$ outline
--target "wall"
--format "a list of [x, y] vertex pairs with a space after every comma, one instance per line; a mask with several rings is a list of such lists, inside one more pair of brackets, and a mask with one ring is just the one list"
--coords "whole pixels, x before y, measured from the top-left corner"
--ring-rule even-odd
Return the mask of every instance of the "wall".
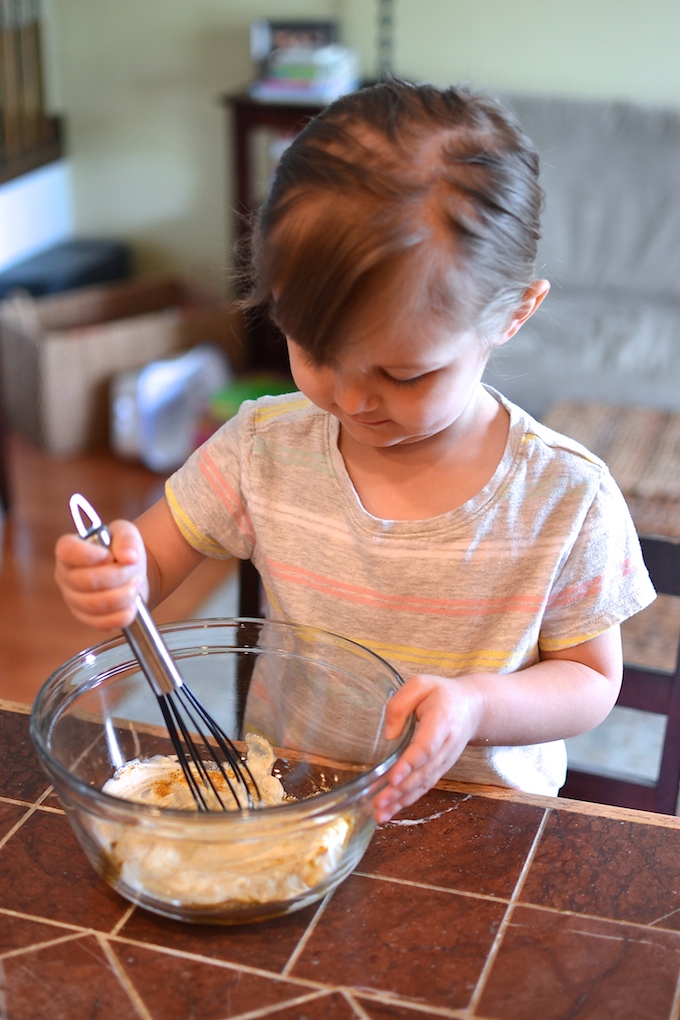
[[[242, 87], [253, 74], [248, 51], [248, 25], [254, 17], [338, 17], [344, 26], [345, 41], [359, 49], [367, 77], [376, 69], [376, 5], [368, 0], [155, 0], [46, 0], [49, 81], [54, 107], [66, 115], [73, 188], [73, 219], [78, 233], [117, 235], [133, 244], [140, 270], [175, 267], [222, 280], [229, 244], [230, 155], [225, 139], [225, 114], [219, 96]], [[395, 0], [395, 72], [442, 83], [463, 78], [482, 88], [623, 98], [680, 107], [680, 64], [675, 51], [680, 32], [680, 4], [675, 0], [570, 0], [569, 4], [531, 0]]]
[[[677, 41], [680, 36], [680, 7], [675, 0], [567, 0], [512, 0], [395, 0], [395, 69], [404, 76], [425, 77], [439, 84], [465, 79], [482, 88], [621, 99], [680, 106], [680, 62], [677, 57]], [[354, 41], [363, 40], [361, 47], [367, 66], [372, 58], [370, 43], [370, 5], [363, 0], [347, 3], [347, 28]]]
[[82, 233], [118, 235], [132, 242], [140, 270], [178, 268], [203, 276], [222, 276], [230, 238], [227, 209], [231, 187], [230, 163], [225, 141], [226, 114], [219, 102], [222, 94], [242, 88], [253, 76], [249, 52], [249, 23], [256, 16], [328, 17], [335, 13], [334, 4], [300, 0], [266, 4], [237, 0], [108, 0], [105, 4], [71, 0], [51, 0], [55, 73], [53, 77], [54, 102], [66, 115], [73, 179], [75, 227]]

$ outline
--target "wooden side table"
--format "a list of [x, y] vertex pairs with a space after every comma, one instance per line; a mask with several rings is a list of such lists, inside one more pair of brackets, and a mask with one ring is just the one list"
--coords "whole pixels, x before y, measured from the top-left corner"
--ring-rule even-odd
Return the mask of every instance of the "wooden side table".
[[[223, 96], [222, 102], [228, 113], [228, 130], [232, 145], [234, 181], [234, 193], [229, 198], [229, 207], [233, 210], [235, 234], [238, 243], [237, 254], [242, 251], [242, 244], [248, 233], [257, 205], [255, 190], [255, 167], [254, 146], [256, 133], [267, 130], [293, 136], [324, 107], [321, 102], [306, 104], [263, 102], [254, 100], [246, 93]], [[288, 372], [288, 362], [283, 338], [273, 325], [252, 317], [248, 325], [249, 368], [256, 371], [265, 370]]]
[[322, 103], [303, 104], [263, 102], [254, 100], [246, 92], [224, 96], [222, 102], [230, 114], [235, 188], [233, 197], [236, 207], [236, 226], [239, 236], [243, 236], [248, 226], [249, 218], [256, 208], [253, 194], [253, 164], [252, 145], [254, 133], [262, 129], [269, 129], [293, 136], [324, 107]]

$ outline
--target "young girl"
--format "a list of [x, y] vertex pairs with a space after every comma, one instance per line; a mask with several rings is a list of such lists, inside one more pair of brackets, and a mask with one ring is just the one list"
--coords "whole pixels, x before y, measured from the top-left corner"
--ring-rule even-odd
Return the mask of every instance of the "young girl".
[[154, 607], [206, 556], [251, 558], [261, 573], [271, 616], [339, 632], [382, 654], [407, 680], [388, 705], [385, 728], [395, 737], [412, 711], [418, 720], [416, 733], [375, 804], [376, 818], [383, 822], [445, 776], [555, 795], [565, 779], [566, 758], [563, 738], [596, 726], [616, 700], [622, 669], [619, 623], [655, 598], [625, 503], [604, 464], [574, 442], [545, 428], [480, 381], [489, 354], [512, 337], [545, 298], [550, 285], [533, 277], [541, 200], [536, 152], [513, 120], [494, 102], [465, 90], [391, 81], [340, 98], [311, 121], [284, 154], [255, 231], [253, 305], [264, 305], [285, 336], [298, 394], [249, 402], [167, 481], [166, 496], [137, 521], [112, 523], [112, 553], [69, 534], [57, 542], [57, 582], [76, 617], [104, 630], [129, 624], [137, 591]]

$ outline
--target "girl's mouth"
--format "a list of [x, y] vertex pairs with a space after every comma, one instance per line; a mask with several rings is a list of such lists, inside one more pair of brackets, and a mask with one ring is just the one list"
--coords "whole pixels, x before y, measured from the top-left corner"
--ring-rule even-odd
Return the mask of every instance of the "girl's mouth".
[[356, 418], [350, 418], [348, 419], [353, 425], [357, 425], [367, 427], [373, 427], [387, 424], [389, 419], [373, 420], [367, 420]]

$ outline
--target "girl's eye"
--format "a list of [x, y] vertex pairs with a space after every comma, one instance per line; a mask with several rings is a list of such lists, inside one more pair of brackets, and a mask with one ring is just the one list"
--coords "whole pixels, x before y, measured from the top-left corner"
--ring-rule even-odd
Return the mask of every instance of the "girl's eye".
[[396, 386], [411, 386], [420, 382], [425, 378], [426, 374], [422, 374], [408, 378], [399, 378], [391, 376], [389, 373], [385, 372], [384, 375], [387, 380], [392, 384]]

